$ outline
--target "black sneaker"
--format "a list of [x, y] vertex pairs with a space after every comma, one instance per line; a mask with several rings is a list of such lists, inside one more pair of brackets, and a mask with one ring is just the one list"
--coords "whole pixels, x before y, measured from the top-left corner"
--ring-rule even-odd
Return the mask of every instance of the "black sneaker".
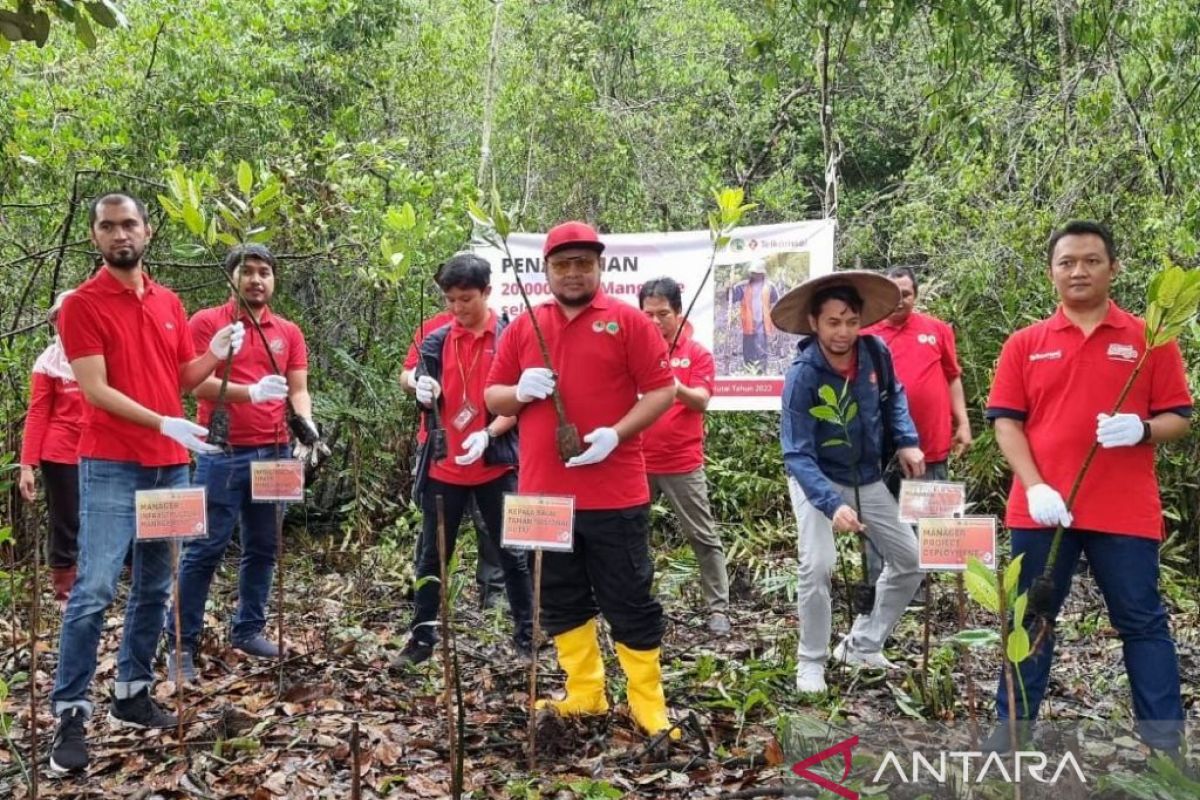
[[52, 746], [49, 765], [53, 771], [60, 774], [85, 770], [88, 762], [85, 734], [86, 716], [81, 708], [71, 707], [60, 715]]
[[394, 668], [401, 668], [410, 665], [420, 664], [428, 660], [433, 654], [434, 645], [410, 639], [398, 656], [389, 663]]
[[117, 727], [140, 729], [170, 728], [177, 725], [178, 721], [176, 716], [162, 709], [150, 696], [150, 691], [148, 685], [131, 698], [123, 699], [113, 698], [107, 719]]

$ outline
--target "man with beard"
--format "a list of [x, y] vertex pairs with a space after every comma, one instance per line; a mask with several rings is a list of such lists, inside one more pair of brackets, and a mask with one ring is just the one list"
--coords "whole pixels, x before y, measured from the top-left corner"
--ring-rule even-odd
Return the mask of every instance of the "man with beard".
[[[520, 440], [519, 492], [527, 494], [573, 495], [575, 504], [573, 551], [544, 553], [542, 625], [554, 638], [560, 665], [567, 674], [566, 698], [547, 704], [562, 715], [605, 715], [609, 708], [595, 616], [601, 612], [610, 625], [619, 661], [627, 676], [630, 709], [637, 725], [652, 736], [670, 727], [661, 679], [660, 648], [664, 628], [662, 608], [652, 594], [653, 566], [649, 552], [649, 490], [639, 434], [672, 405], [675, 389], [661, 332], [636, 308], [610, 298], [600, 289], [602, 243], [593, 227], [581, 222], [566, 222], [549, 231], [543, 249], [546, 277], [553, 299], [516, 318], [504, 335], [484, 395], [491, 413], [517, 417]], [[556, 443], [557, 417], [551, 395], [556, 386], [570, 422], [578, 426], [586, 450], [564, 462]], [[546, 364], [531, 320], [535, 314], [554, 368]]]
[[[240, 528], [241, 544], [237, 609], [233, 618], [230, 639], [234, 648], [256, 658], [278, 658], [278, 645], [263, 634], [278, 543], [275, 503], [253, 502], [251, 491], [251, 463], [289, 457], [285, 400], [319, 442], [307, 382], [308, 369], [306, 340], [300, 328], [272, 311], [269, 305], [276, 287], [276, 259], [266, 247], [258, 244], [234, 247], [223, 262], [245, 305], [235, 295], [227, 303], [197, 312], [188, 323], [194, 343], [206, 342], [215, 331], [235, 320], [250, 329], [245, 344], [230, 365], [225, 400], [230, 401], [228, 447], [224, 452], [199, 455], [194, 484], [206, 487], [209, 536], [188, 542], [180, 566], [179, 587], [182, 651], [175, 657], [174, 613], [167, 616], [168, 677], [174, 681], [177, 667], [188, 683], [197, 679], [194, 657], [203, 631], [204, 611], [213, 574], [224, 555], [236, 526]], [[220, 364], [193, 392], [199, 400], [199, 423], [208, 426], [217, 406], [225, 364]], [[312, 457], [314, 448], [298, 443], [296, 456]]]
[[659, 329], [668, 345], [676, 343], [669, 362], [676, 380], [676, 399], [672, 406], [643, 435], [643, 450], [652, 493], [660, 492], [667, 497], [696, 556], [700, 571], [702, 592], [709, 611], [708, 628], [714, 635], [723, 636], [730, 634], [728, 578], [724, 551], [711, 513], [704, 463], [704, 416], [714, 388], [715, 368], [712, 354], [690, 335], [690, 323], [684, 331], [681, 285], [670, 278], [662, 277], [645, 282], [639, 293], [639, 303], [643, 312]]
[[241, 323], [226, 324], [215, 333], [203, 354], [196, 357], [183, 306], [176, 295], [153, 280], [143, 271], [142, 256], [152, 236], [144, 204], [125, 194], [106, 194], [92, 204], [89, 215], [91, 239], [103, 258], [103, 266], [64, 302], [61, 323], [63, 346], [86, 403], [80, 439], [80, 521], [78, 574], [63, 619], [55, 684], [51, 697], [58, 722], [49, 764], [57, 772], [83, 770], [88, 762], [84, 728], [93, 708], [87, 694], [96, 669], [98, 647], [106, 610], [112, 602], [127, 555], [131, 553], [131, 580], [109, 719], [118, 726], [138, 728], [172, 727], [177, 720], [152, 700], [153, 661], [172, 578], [171, 549], [167, 542], [135, 542], [135, 491], [183, 487], [188, 485], [188, 449], [209, 453], [218, 449], [200, 440], [208, 431], [184, 418], [180, 392], [195, 388], [220, 362], [239, 350], [245, 333]]
[[[898, 292], [893, 282], [875, 273], [847, 271], [812, 279], [789, 292], [771, 312], [778, 329], [807, 336], [787, 373], [782, 397], [781, 440], [790, 493], [798, 523], [799, 578], [798, 599], [800, 626], [797, 666], [797, 690], [810, 693], [825, 691], [824, 669], [832, 627], [831, 578], [836, 559], [835, 532], [865, 535], [882, 554], [886, 565], [879, 579], [871, 612], [859, 615], [849, 633], [834, 649], [834, 659], [862, 667], [886, 670], [895, 666], [882, 654], [883, 645], [921, 582], [916, 540], [910, 527], [900, 522], [898, 505], [883, 483], [881, 455], [885, 427], [891, 431], [905, 476], [918, 476], [924, 472], [924, 458], [908, 410], [903, 387], [897, 382], [888, 351], [877, 338], [859, 335], [860, 327], [886, 317], [898, 303]], [[830, 405], [835, 399], [843, 410], [854, 404], [855, 414], [845, 411], [842, 421]]]

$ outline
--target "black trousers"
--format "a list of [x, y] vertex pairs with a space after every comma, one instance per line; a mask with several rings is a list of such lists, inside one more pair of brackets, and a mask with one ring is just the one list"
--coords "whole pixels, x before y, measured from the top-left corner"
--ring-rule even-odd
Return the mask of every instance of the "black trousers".
[[50, 567], [60, 569], [75, 566], [78, 554], [79, 508], [79, 470], [77, 465], [42, 461], [40, 465], [46, 496], [50, 527], [47, 559]]
[[552, 636], [574, 629], [601, 612], [608, 621], [615, 641], [635, 650], [650, 650], [660, 646], [665, 628], [662, 607], [652, 594], [653, 566], [649, 552], [649, 505], [622, 509], [575, 512], [574, 549], [569, 553], [546, 551], [543, 556], [542, 599], [542, 627]]
[[[470, 501], [474, 499], [485, 522], [484, 529], [478, 533], [492, 540], [504, 571], [505, 587], [514, 624], [514, 639], [521, 645], [532, 643], [532, 591], [526, 553], [500, 548], [504, 494], [516, 490], [516, 475], [510, 472], [488, 483], [472, 486], [450, 484], [430, 478], [423, 496], [423, 521], [418, 578], [440, 577], [436, 497], [443, 497], [447, 550], [451, 555], [454, 551], [460, 526]], [[434, 644], [438, 638], [436, 630], [441, 584], [433, 579], [421, 585], [416, 594], [416, 606], [412, 628], [414, 639], [425, 644]]]

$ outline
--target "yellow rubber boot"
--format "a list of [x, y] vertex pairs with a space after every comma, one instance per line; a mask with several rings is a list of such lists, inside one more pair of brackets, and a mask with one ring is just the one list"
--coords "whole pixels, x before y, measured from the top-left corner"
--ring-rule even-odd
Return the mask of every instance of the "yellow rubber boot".
[[536, 708], [551, 708], [561, 716], [605, 715], [609, 709], [605, 691], [605, 671], [599, 645], [596, 622], [594, 618], [584, 624], [554, 637], [559, 664], [566, 673], [566, 697], [561, 700], [537, 700]]
[[[651, 737], [670, 727], [662, 682], [660, 657], [661, 649], [635, 650], [617, 642], [616, 651], [621, 665], [627, 677], [627, 694], [631, 712], [636, 723]], [[676, 728], [670, 732], [670, 738], [676, 740], [680, 738], [680, 731]]]

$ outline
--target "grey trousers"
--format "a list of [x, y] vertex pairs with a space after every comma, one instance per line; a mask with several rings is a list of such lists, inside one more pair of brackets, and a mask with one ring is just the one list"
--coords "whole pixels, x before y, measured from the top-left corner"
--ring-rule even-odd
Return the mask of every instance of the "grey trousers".
[[[916, 539], [910, 526], [899, 522], [897, 505], [883, 481], [860, 487], [861, 519], [867, 527], [866, 534], [883, 555], [885, 565], [877, 585], [875, 604], [871, 614], [857, 616], [850, 632], [849, 646], [860, 653], [878, 653], [921, 583]], [[799, 633], [798, 660], [823, 664], [828, 658], [832, 624], [831, 582], [837, 553], [830, 519], [808, 501], [798, 483], [789, 476], [788, 485], [798, 527], [799, 582], [798, 591]], [[847, 504], [854, 507], [854, 488], [835, 484]]]
[[726, 612], [728, 607], [728, 578], [725, 556], [720, 538], [717, 534], [709, 503], [705, 470], [701, 468], [690, 473], [676, 474], [652, 474], [648, 476], [652, 496], [660, 492], [667, 498], [679, 519], [683, 530], [697, 558], [701, 575], [701, 586], [704, 599], [710, 611]]
[[[926, 463], [926, 471], [922, 477], [908, 480], [925, 481], [948, 481], [948, 467], [946, 461]], [[884, 558], [872, 547], [868, 546], [867, 550], [868, 560], [868, 571], [867, 582], [872, 584], [876, 583], [882, 571]], [[885, 474], [885, 482], [890, 493], [898, 500], [900, 489], [900, 483], [903, 478], [899, 469], [894, 463]]]

